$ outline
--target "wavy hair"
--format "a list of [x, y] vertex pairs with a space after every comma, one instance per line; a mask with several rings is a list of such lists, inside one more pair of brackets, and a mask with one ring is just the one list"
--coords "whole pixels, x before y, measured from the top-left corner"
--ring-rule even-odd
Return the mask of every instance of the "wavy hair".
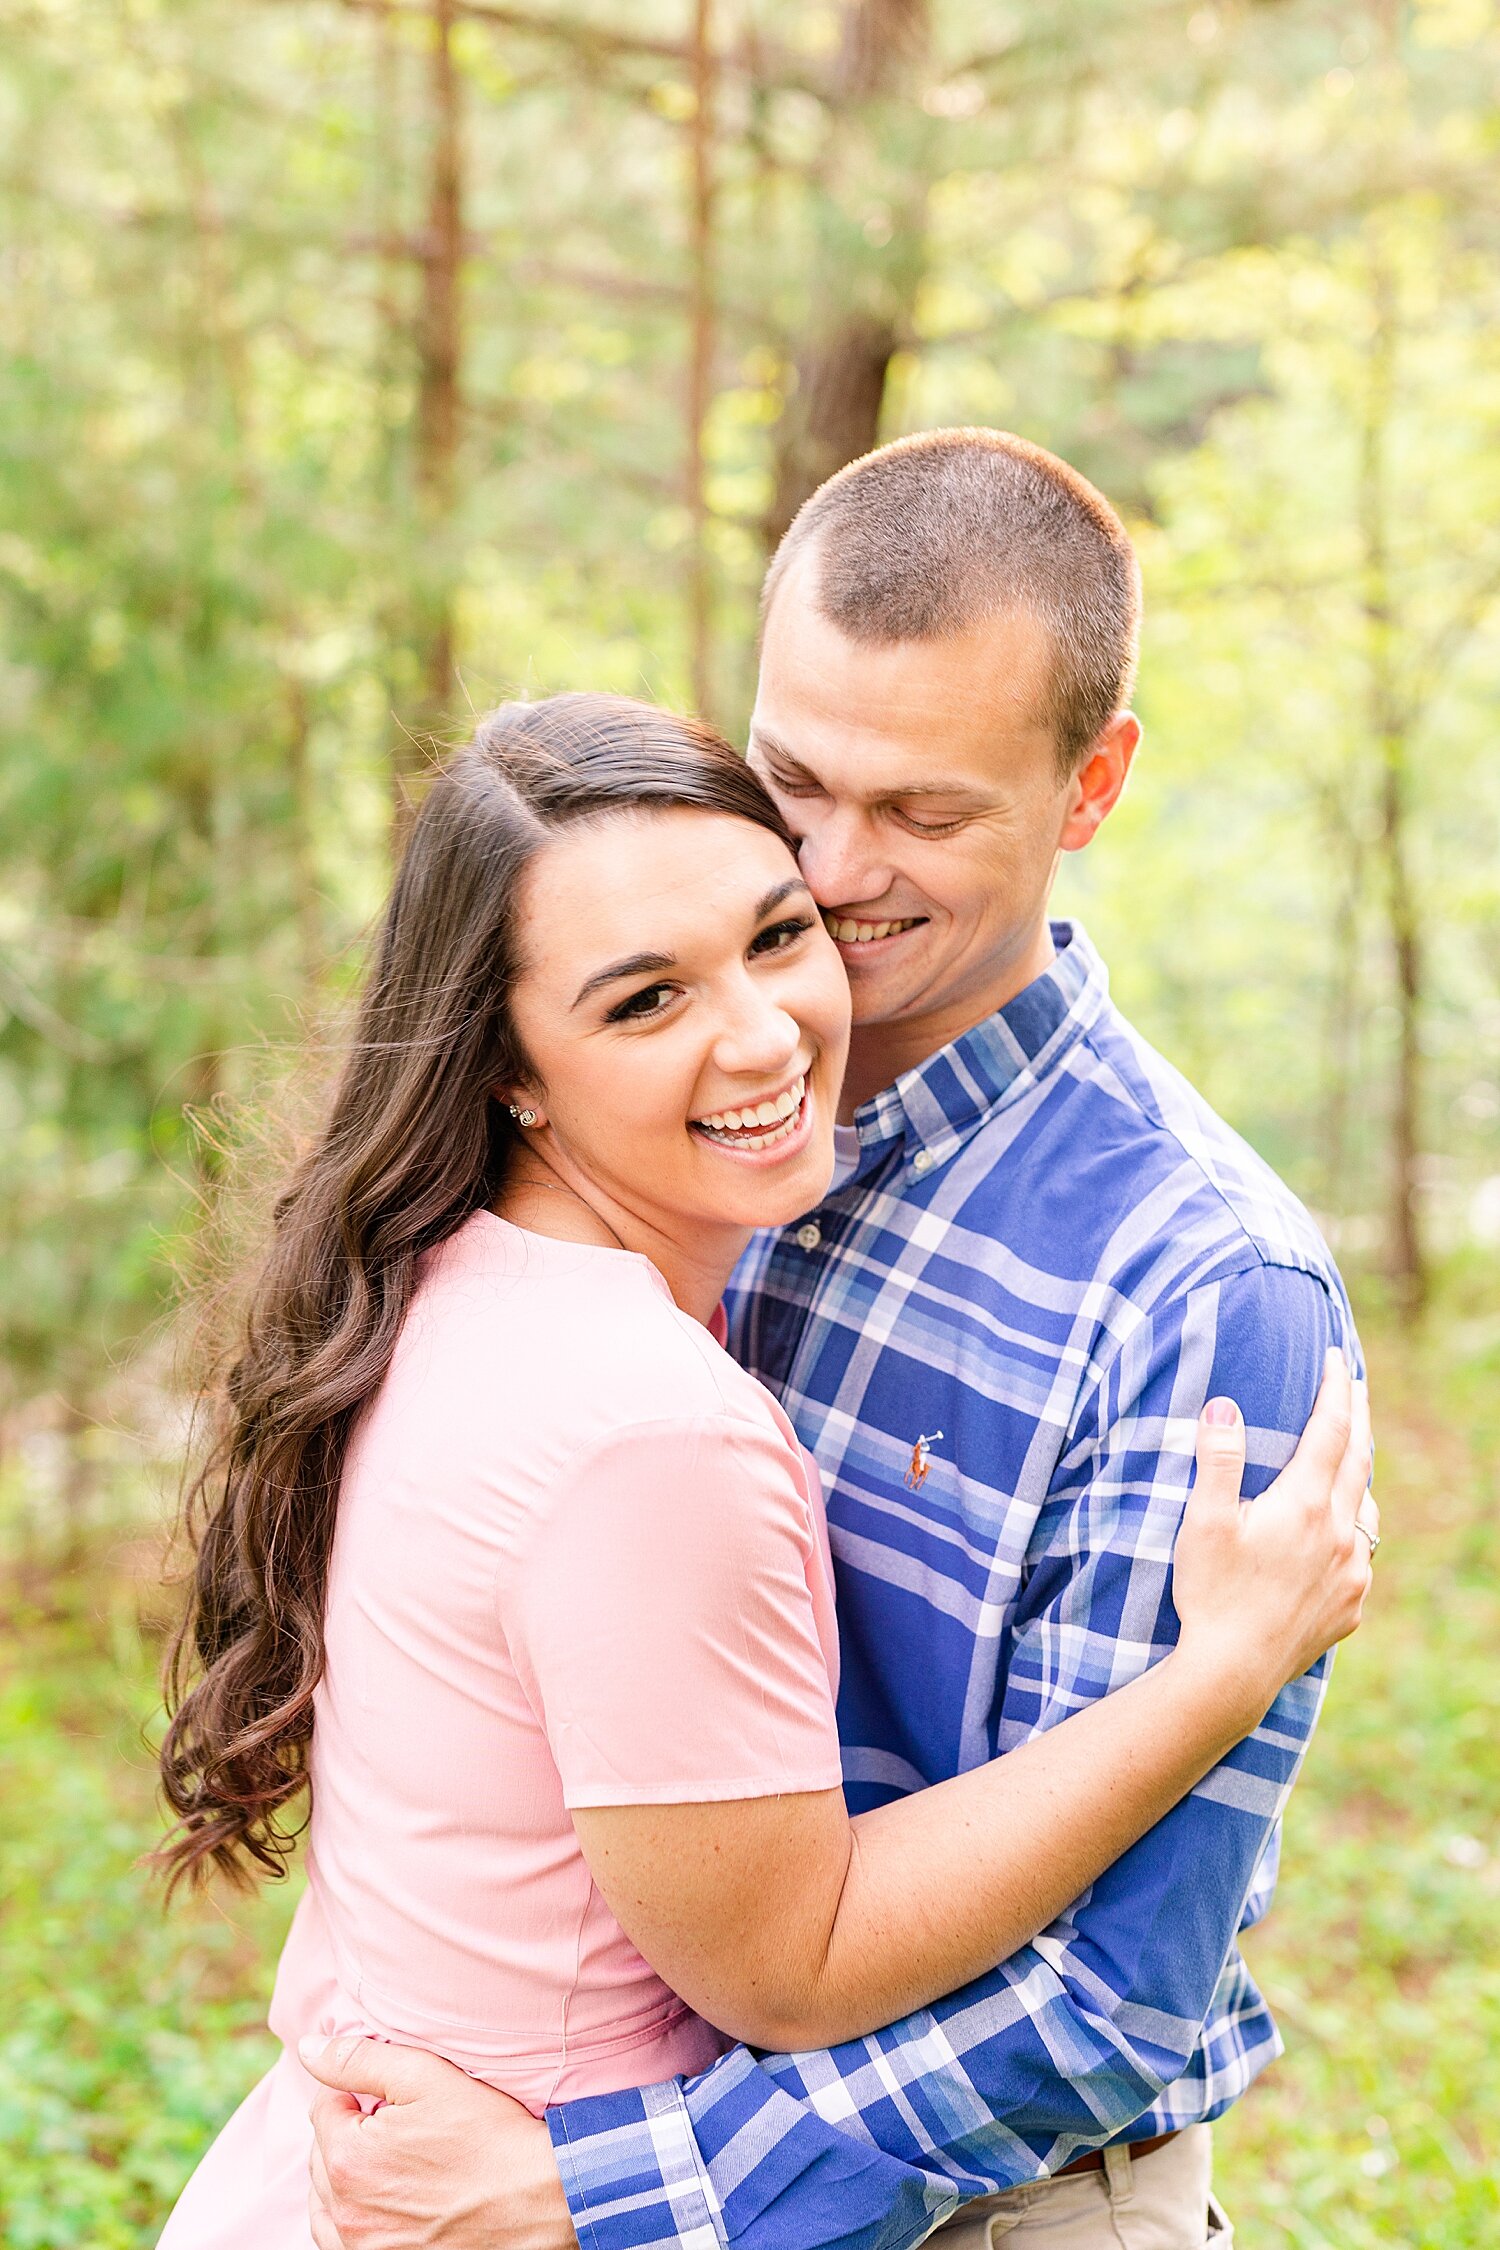
[[560, 830], [620, 814], [704, 809], [748, 820], [793, 844], [778, 810], [740, 758], [707, 727], [625, 698], [578, 693], [495, 710], [435, 780], [415, 821], [377, 937], [351, 1040], [325, 1121], [275, 1204], [273, 1240], [253, 1286], [231, 1364], [205, 1395], [207, 1443], [186, 1484], [184, 1515], [193, 1553], [189, 1600], [167, 1660], [168, 1726], [160, 1755], [162, 1789], [176, 1823], [156, 1857], [171, 1886], [217, 1869], [242, 1880], [283, 1873], [299, 1828], [284, 1817], [307, 1788], [314, 1694], [324, 1667], [323, 1606], [344, 1457], [359, 1414], [381, 1385], [415, 1290], [421, 1257], [497, 1197], [516, 1130], [493, 1089], [529, 1074], [509, 1005], [524, 946], [520, 905], [528, 864]]

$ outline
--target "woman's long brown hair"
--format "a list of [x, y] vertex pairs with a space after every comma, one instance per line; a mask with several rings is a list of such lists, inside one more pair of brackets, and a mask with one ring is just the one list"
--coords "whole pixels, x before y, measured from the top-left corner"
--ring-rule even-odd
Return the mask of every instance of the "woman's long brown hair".
[[522, 941], [517, 909], [528, 863], [559, 829], [625, 812], [703, 809], [747, 819], [792, 843], [777, 809], [739, 758], [708, 728], [626, 699], [580, 694], [494, 711], [431, 787], [402, 858], [327, 1121], [276, 1204], [273, 1242], [254, 1286], [236, 1355], [210, 1399], [208, 1451], [187, 1485], [186, 1516], [195, 1551], [189, 1603], [169, 1657], [162, 1788], [177, 1822], [157, 1858], [173, 1883], [218, 1869], [245, 1879], [282, 1873], [296, 1834], [284, 1817], [307, 1786], [314, 1694], [324, 1667], [323, 1605], [344, 1457], [355, 1422], [382, 1382], [414, 1293], [420, 1257], [497, 1196], [515, 1129], [493, 1090], [528, 1074], [509, 1009]]

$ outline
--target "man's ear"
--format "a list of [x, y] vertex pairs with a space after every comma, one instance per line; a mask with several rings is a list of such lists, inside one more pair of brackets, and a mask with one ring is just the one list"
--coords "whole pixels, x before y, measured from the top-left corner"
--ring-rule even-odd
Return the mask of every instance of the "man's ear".
[[1140, 722], [1132, 711], [1118, 711], [1095, 738], [1089, 755], [1070, 783], [1069, 808], [1058, 840], [1063, 851], [1079, 851], [1087, 846], [1122, 794], [1142, 732]]

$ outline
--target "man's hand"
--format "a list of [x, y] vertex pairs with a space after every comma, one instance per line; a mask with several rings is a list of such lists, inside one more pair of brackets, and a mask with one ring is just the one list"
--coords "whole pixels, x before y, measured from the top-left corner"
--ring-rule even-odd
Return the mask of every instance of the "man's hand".
[[[311, 2231], [318, 2250], [533, 2250], [577, 2250], [577, 2241], [545, 2126], [520, 2104], [426, 2052], [365, 2038], [302, 2042], [302, 2065], [326, 2087], [311, 2110], [315, 2135], [310, 2202]], [[386, 2106], [364, 2115], [355, 2096], [377, 2096]]]

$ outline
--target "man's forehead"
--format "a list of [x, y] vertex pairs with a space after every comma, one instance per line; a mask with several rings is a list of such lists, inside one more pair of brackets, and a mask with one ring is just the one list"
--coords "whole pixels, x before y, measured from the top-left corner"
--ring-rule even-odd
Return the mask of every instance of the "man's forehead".
[[1011, 611], [943, 641], [856, 643], [799, 596], [795, 579], [780, 589], [767, 622], [751, 739], [811, 766], [834, 759], [885, 792], [942, 786], [974, 787], [1043, 740], [1050, 751], [1049, 680], [1054, 651], [1045, 625], [1025, 611]]

